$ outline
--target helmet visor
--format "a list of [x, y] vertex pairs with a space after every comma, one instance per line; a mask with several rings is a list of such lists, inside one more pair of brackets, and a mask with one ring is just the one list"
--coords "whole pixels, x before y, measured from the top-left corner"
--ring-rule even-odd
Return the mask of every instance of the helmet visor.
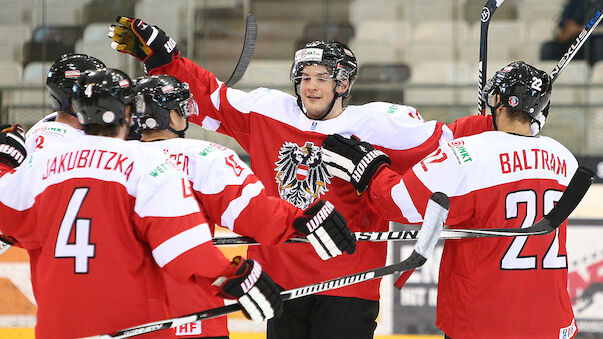
[[499, 100], [498, 97], [499, 92], [498, 87], [499, 86], [495, 86], [495, 82], [493, 77], [493, 79], [489, 80], [482, 92], [482, 96], [481, 97], [482, 101], [486, 103], [490, 108], [496, 108]]
[[192, 92], [189, 97], [186, 99], [178, 103], [180, 110], [184, 117], [189, 117], [193, 115], [199, 115], [199, 111], [197, 102], [194, 98]]

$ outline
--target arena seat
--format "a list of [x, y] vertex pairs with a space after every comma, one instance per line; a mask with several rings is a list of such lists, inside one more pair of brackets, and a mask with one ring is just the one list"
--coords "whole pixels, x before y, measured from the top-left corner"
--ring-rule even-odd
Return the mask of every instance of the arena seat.
[[20, 64], [16, 62], [12, 61], [0, 61], [0, 74], [3, 74], [0, 78], [0, 86], [14, 86], [20, 83], [22, 78], [23, 70]]

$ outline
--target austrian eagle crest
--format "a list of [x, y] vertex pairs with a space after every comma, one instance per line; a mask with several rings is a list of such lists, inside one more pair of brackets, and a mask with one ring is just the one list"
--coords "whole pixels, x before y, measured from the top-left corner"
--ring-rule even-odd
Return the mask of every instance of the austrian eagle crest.
[[279, 158], [275, 165], [276, 176], [275, 177], [279, 192], [281, 198], [300, 208], [305, 209], [314, 201], [318, 199], [328, 191], [327, 186], [330, 182], [331, 175], [329, 175], [322, 161], [322, 155], [320, 147], [316, 146], [311, 142], [306, 142], [302, 148], [291, 142], [286, 142], [281, 148], [279, 152]]

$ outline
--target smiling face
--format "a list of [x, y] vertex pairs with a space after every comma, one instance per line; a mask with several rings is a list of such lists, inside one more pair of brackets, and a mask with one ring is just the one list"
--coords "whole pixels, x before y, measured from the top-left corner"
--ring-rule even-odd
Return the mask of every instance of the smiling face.
[[[303, 68], [302, 74], [299, 87], [299, 94], [306, 110], [309, 118], [314, 119], [319, 119], [329, 107], [334, 97], [333, 89], [336, 87], [336, 81], [331, 78], [326, 66], [322, 65], [308, 65]], [[338, 98], [336, 103], [331, 111], [324, 119], [328, 119], [333, 117], [334, 113], [341, 113], [342, 100]]]

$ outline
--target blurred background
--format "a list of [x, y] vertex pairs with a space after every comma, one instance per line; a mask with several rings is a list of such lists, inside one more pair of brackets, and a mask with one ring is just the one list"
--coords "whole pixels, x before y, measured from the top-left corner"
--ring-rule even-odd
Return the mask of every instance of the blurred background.
[[[294, 52], [306, 42], [319, 39], [337, 40], [347, 44], [357, 56], [360, 74], [352, 89], [351, 105], [373, 101], [385, 101], [415, 106], [425, 119], [449, 123], [460, 117], [477, 113], [477, 81], [481, 10], [486, 0], [133, 0], [0, 0], [0, 123], [22, 123], [27, 129], [51, 111], [44, 84], [49, 67], [61, 54], [74, 51], [93, 55], [109, 66], [126, 71], [132, 78], [143, 75], [141, 64], [132, 57], [115, 52], [109, 46], [108, 29], [118, 15], [138, 17], [161, 28], [177, 42], [182, 53], [225, 81], [232, 72], [241, 52], [247, 13], [254, 13], [258, 23], [258, 38], [254, 56], [243, 79], [233, 87], [248, 90], [263, 86], [294, 93], [289, 74]], [[506, 0], [496, 12], [490, 24], [488, 44], [488, 77], [511, 61], [522, 60], [550, 72], [574, 40], [593, 8], [600, 8], [602, 2], [589, 0]], [[553, 137], [568, 147], [586, 165], [597, 170], [599, 183], [603, 177], [603, 32], [602, 24], [586, 42], [578, 56], [567, 65], [554, 85], [549, 118], [541, 134]], [[577, 237], [568, 239], [568, 254], [575, 247], [576, 257], [570, 264], [570, 289], [573, 297], [582, 337], [603, 337], [603, 243], [603, 215], [600, 188], [595, 186], [570, 221]], [[433, 261], [409, 281], [406, 295], [385, 284], [378, 333], [439, 333], [433, 325], [438, 262]], [[27, 282], [13, 277], [29, 274], [21, 265], [24, 257], [16, 255], [16, 262], [0, 256], [0, 290], [30, 302], [17, 310], [0, 303], [0, 327], [31, 327], [36, 303], [27, 291]], [[249, 158], [233, 139], [191, 125], [187, 137], [207, 139], [235, 149], [244, 158]], [[391, 258], [404, 257], [405, 246], [396, 245]], [[242, 327], [244, 331], [262, 329]]]

